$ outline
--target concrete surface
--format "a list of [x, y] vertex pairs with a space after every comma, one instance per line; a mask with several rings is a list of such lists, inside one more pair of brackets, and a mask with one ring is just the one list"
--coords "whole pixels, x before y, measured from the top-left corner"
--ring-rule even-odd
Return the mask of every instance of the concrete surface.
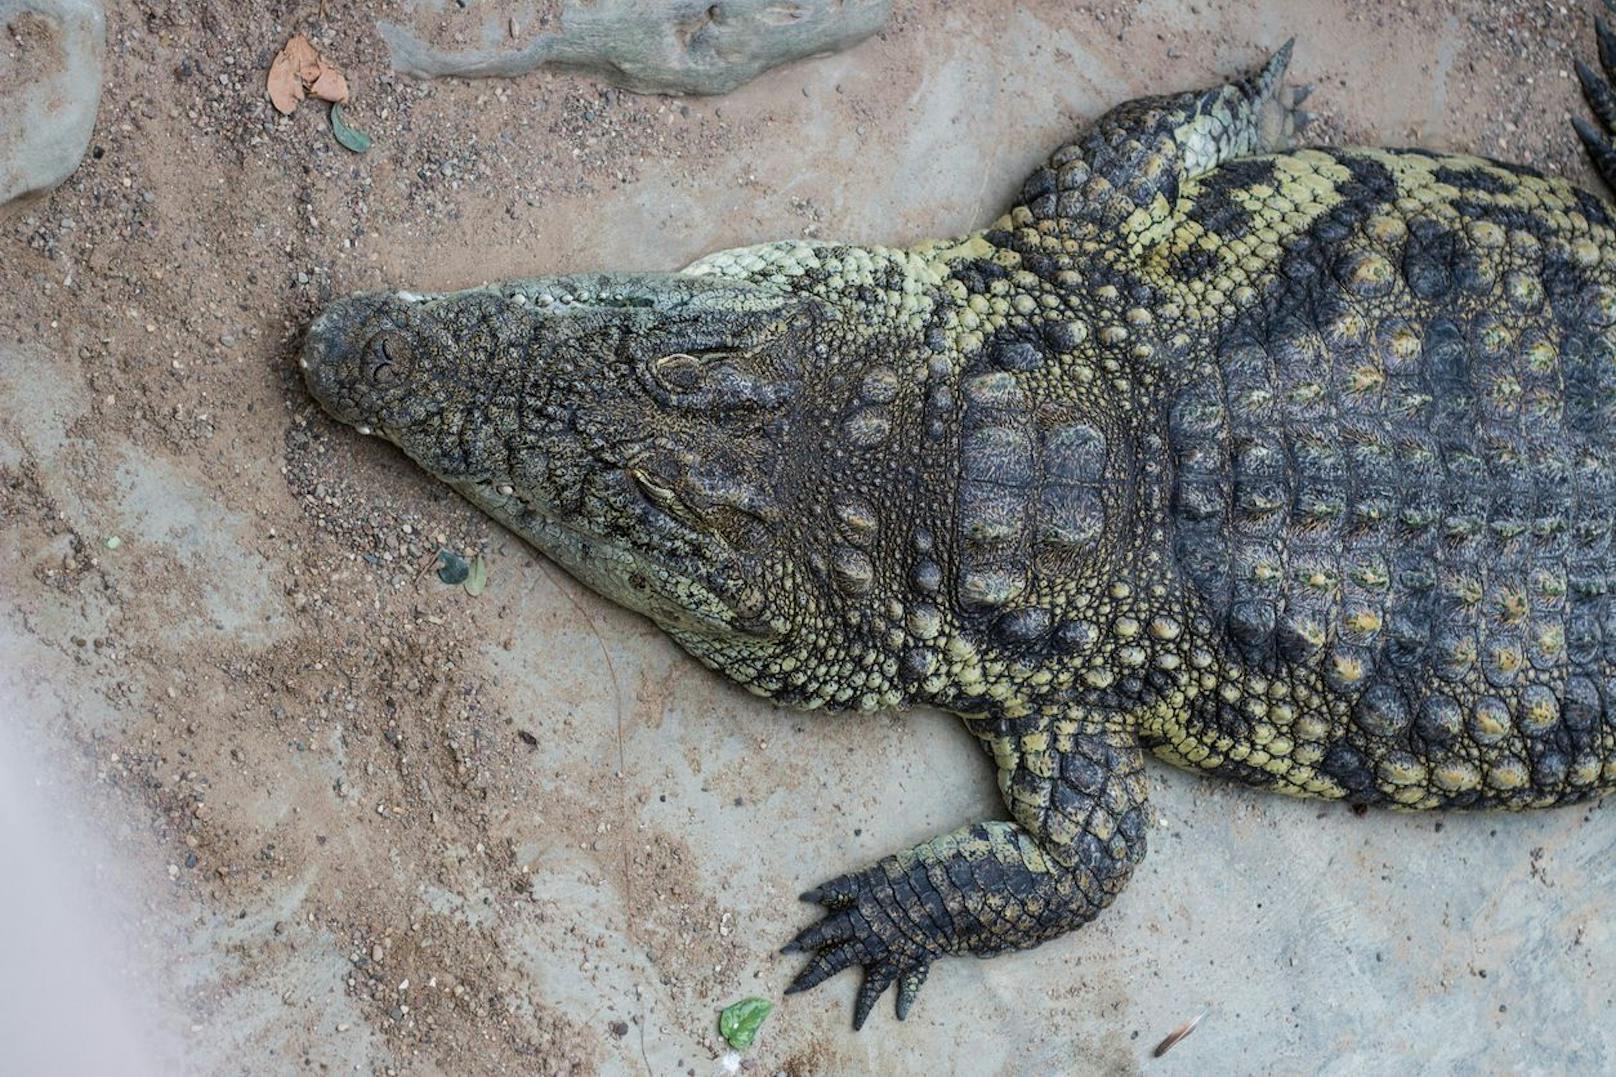
[[0, 41], [0, 207], [17, 198], [54, 187], [70, 174], [85, 153], [100, 99], [105, 23], [101, 4], [92, 0], [0, 0], [0, 27], [4, 27], [4, 39]]
[[[88, 790], [80, 808], [116, 846], [139, 919], [129, 936], [161, 974], [138, 988], [164, 1004], [176, 1067], [199, 1071], [726, 1073], [735, 1066], [713, 1032], [718, 1008], [748, 994], [779, 998], [798, 962], [773, 951], [816, 914], [794, 899], [807, 886], [966, 821], [999, 814], [988, 767], [954, 720], [927, 712], [860, 720], [780, 711], [714, 679], [638, 618], [597, 601], [380, 445], [329, 424], [300, 392], [292, 359], [301, 325], [326, 296], [386, 285], [438, 290], [505, 276], [593, 268], [671, 268], [717, 247], [798, 234], [895, 243], [982, 225], [1075, 124], [1125, 97], [1209, 82], [1300, 33], [1294, 76], [1315, 83], [1325, 137], [1480, 150], [1586, 176], [1564, 116], [1577, 105], [1569, 60], [1593, 55], [1586, 12], [1539, 4], [1268, 2], [1008, 5], [977, 1], [897, 4], [890, 29], [854, 50], [773, 73], [718, 101], [625, 100], [582, 80], [541, 74], [507, 85], [392, 82], [373, 20], [411, 12], [366, 5], [313, 32], [348, 73], [378, 149], [357, 162], [331, 146], [318, 116], [269, 116], [259, 60], [296, 28], [260, 11], [216, 12], [206, 30], [131, 2], [113, 5], [106, 151], [0, 239], [0, 672], [11, 694], [5, 717], [40, 732], [46, 769]], [[1528, 816], [1393, 816], [1268, 796], [1153, 766], [1160, 826], [1146, 863], [1119, 904], [1088, 929], [1025, 955], [939, 963], [905, 1024], [884, 1004], [859, 1036], [849, 1030], [854, 976], [782, 1001], [743, 1060], [747, 1073], [1596, 1073], [1616, 1067], [1616, 818], [1597, 807]], [[439, 544], [487, 554], [490, 586], [476, 601], [420, 572]], [[1149, 1056], [1161, 1037], [1203, 1011], [1201, 1026], [1161, 1060]]]

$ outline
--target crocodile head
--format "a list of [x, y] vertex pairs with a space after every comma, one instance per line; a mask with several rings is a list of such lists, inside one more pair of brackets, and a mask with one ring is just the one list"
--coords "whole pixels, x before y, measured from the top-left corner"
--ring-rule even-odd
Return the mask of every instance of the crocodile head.
[[803, 372], [822, 355], [823, 305], [766, 287], [675, 275], [594, 275], [531, 279], [445, 295], [371, 294], [337, 301], [320, 316], [307, 335], [301, 361], [309, 390], [335, 418], [385, 438], [606, 597], [651, 617], [693, 651], [715, 663], [744, 662], [799, 625], [808, 596], [793, 581], [794, 473], [808, 458], [799, 425]]

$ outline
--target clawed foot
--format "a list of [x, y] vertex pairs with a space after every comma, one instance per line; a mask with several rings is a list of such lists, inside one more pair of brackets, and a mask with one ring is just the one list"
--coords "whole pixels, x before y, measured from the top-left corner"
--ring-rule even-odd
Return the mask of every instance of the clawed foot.
[[[1087, 923], [1119, 893], [1142, 855], [1150, 811], [1144, 798], [1142, 754], [1130, 730], [1072, 734], [1062, 746], [1066, 763], [1054, 765], [1055, 779], [1024, 773], [1059, 791], [1028, 817], [1061, 827], [1059, 842], [1045, 829], [1043, 841], [1021, 822], [996, 820], [967, 825], [802, 894], [826, 909], [824, 917], [798, 934], [783, 950], [810, 954], [809, 961], [787, 988], [788, 994], [804, 991], [857, 964], [865, 977], [855, 1003], [854, 1028], [862, 1027], [880, 996], [896, 982], [898, 1018], [906, 1017], [933, 961], [943, 956], [969, 954], [981, 957], [1034, 946]], [[1015, 790], [1019, 806], [1032, 782], [1011, 771], [1000, 780], [1004, 788]], [[996, 758], [1011, 756], [1009, 748], [998, 748]]]
[[1292, 38], [1271, 56], [1266, 63], [1245, 82], [1246, 91], [1258, 104], [1258, 141], [1262, 152], [1284, 152], [1295, 147], [1298, 135], [1312, 122], [1312, 115], [1300, 107], [1313, 91], [1313, 84], [1287, 85], [1283, 82], [1296, 40]]
[[1311, 95], [1316, 87], [1311, 83], [1287, 86], [1280, 93], [1280, 101], [1288, 120], [1288, 128], [1292, 136], [1299, 134], [1313, 122], [1313, 113], [1300, 107]]
[[803, 894], [801, 899], [823, 905], [828, 910], [825, 917], [800, 933], [782, 949], [782, 953], [805, 952], [814, 956], [786, 989], [787, 995], [808, 990], [846, 968], [858, 965], [864, 968], [864, 979], [855, 1004], [854, 1029], [861, 1029], [877, 1000], [895, 981], [898, 985], [896, 1012], [899, 1020], [906, 1018], [934, 958], [948, 952], [944, 926], [952, 922], [920, 865], [896, 873], [889, 862], [841, 877]]
[[1299, 106], [1312, 93], [1311, 83], [1298, 86], [1285, 86], [1279, 89], [1267, 103], [1261, 114], [1261, 143], [1265, 152], [1281, 153], [1296, 148], [1300, 134], [1312, 123], [1313, 115]]
[[[1572, 122], [1606, 184], [1616, 188], [1616, 147], [1612, 143], [1612, 132], [1616, 132], [1616, 91], [1612, 91], [1612, 79], [1616, 77], [1616, 38], [1605, 19], [1595, 18], [1595, 25], [1600, 65], [1599, 72], [1579, 59], [1574, 64], [1587, 101], [1599, 122], [1596, 126], [1580, 116], [1572, 116]], [[1616, 3], [1606, 0], [1606, 9], [1616, 14]]]

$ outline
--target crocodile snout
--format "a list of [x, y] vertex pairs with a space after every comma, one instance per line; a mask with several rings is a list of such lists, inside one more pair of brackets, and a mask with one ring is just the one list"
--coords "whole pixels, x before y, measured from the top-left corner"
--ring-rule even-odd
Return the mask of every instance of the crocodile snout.
[[341, 300], [328, 306], [311, 325], [305, 337], [299, 361], [308, 390], [327, 411], [345, 422], [356, 423], [363, 420], [357, 409], [367, 374], [366, 365], [367, 342], [375, 327], [376, 315], [388, 298], [380, 295], [361, 295]]

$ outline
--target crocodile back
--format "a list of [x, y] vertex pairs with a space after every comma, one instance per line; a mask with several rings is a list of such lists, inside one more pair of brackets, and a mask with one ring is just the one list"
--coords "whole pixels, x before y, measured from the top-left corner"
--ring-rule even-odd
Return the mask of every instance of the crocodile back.
[[[1167, 402], [1165, 420], [1172, 455], [1171, 544], [1177, 568], [1229, 667], [1230, 689], [1197, 697], [1191, 726], [1166, 753], [1300, 791], [1417, 806], [1543, 804], [1588, 795], [1616, 781], [1616, 560], [1610, 543], [1616, 494], [1616, 243], [1603, 203], [1567, 185], [1468, 157], [1316, 150], [1309, 156], [1332, 197], [1297, 230], [1268, 241], [1272, 267], [1257, 299], [1231, 320]], [[1253, 183], [1219, 194], [1215, 174], [1185, 195], [1203, 211], [1247, 212]], [[1216, 751], [1219, 740], [1276, 746], [1239, 761]], [[1282, 196], [1306, 185], [1296, 161], [1270, 188]]]

